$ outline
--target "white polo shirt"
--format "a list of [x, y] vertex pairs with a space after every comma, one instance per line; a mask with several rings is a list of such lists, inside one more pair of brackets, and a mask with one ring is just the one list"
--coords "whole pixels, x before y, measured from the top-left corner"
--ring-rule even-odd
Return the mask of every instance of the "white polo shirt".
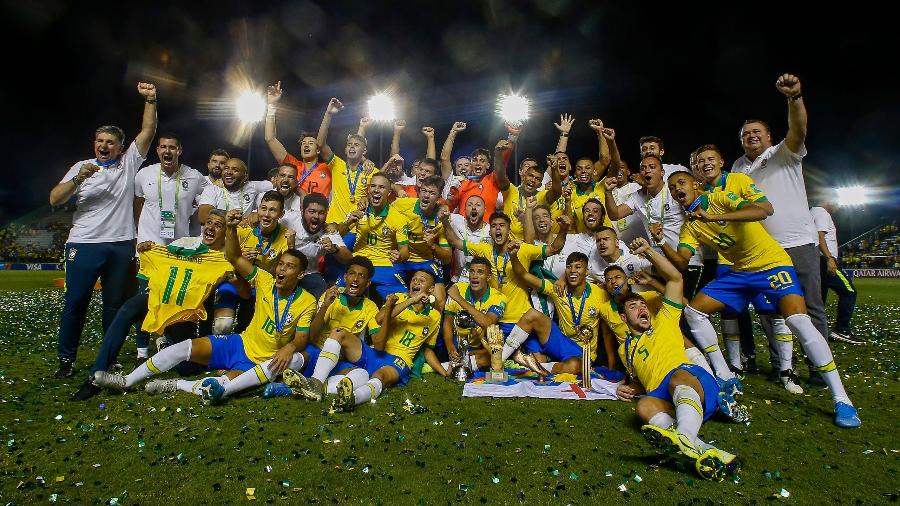
[[[133, 141], [116, 163], [97, 172], [83, 182], [74, 192], [76, 209], [67, 243], [99, 243], [135, 240], [135, 231], [133, 211], [134, 184], [136, 172], [145, 159]], [[73, 179], [85, 163], [96, 163], [94, 158], [76, 162], [59, 182], [67, 182]]]
[[[670, 191], [664, 183], [662, 190], [651, 198], [645, 188], [630, 194], [623, 203], [639, 216], [648, 232], [647, 238], [653, 243], [649, 236], [649, 223], [662, 223], [665, 242], [673, 249], [677, 251], [682, 227], [685, 221], [685, 213], [681, 206], [671, 195]], [[689, 265], [703, 266], [702, 247], [689, 259]]]
[[[285, 213], [292, 211], [297, 212], [302, 212], [302, 199], [295, 193], [293, 193], [285, 199], [284, 206]], [[255, 208], [258, 209], [262, 201], [263, 196], [267, 190], [265, 190], [258, 193], [256, 197]]]
[[[170, 177], [161, 169], [161, 165], [157, 163], [143, 168], [136, 174], [134, 191], [136, 196], [145, 199], [138, 221], [137, 239], [138, 243], [149, 241], [164, 245], [170, 243], [176, 239], [190, 235], [189, 220], [194, 210], [193, 203], [202, 193], [209, 181], [200, 172], [183, 164]], [[175, 216], [175, 238], [162, 238], [160, 233], [161, 225], [161, 210], [172, 211]]]
[[759, 189], [766, 194], [774, 209], [774, 213], [762, 222], [765, 228], [783, 248], [788, 248], [818, 243], [817, 234], [809, 209], [806, 189], [802, 171], [802, 159], [808, 154], [804, 145], [798, 153], [792, 153], [784, 141], [768, 148], [752, 162], [745, 155], [735, 161], [732, 166], [732, 171], [745, 173], [751, 177]]
[[226, 211], [239, 208], [245, 214], [256, 209], [256, 198], [258, 194], [273, 189], [272, 185], [270, 181], [247, 181], [237, 190], [233, 192], [227, 190], [226, 188], [213, 185], [208, 185], [203, 192], [200, 198], [199, 205], [212, 205], [214, 208]]
[[[640, 213], [633, 213], [628, 216], [619, 220], [614, 220], [612, 226], [617, 230], [617, 235], [622, 242], [629, 243], [638, 237], [645, 238], [649, 238], [649, 234]], [[624, 204], [632, 194], [640, 190], [642, 186], [633, 182], [629, 182], [623, 186], [615, 189], [612, 192], [616, 204]]]
[[[279, 221], [280, 224], [294, 231], [296, 234], [294, 247], [306, 256], [308, 263], [305, 273], [318, 272], [318, 264], [319, 260], [324, 254], [323, 249], [319, 243], [320, 238], [323, 236], [323, 228], [314, 234], [310, 234], [303, 225], [302, 216], [302, 212], [292, 211], [288, 211]], [[333, 235], [339, 238], [338, 233]]]
[[[471, 244], [483, 243], [492, 243], [490, 236], [490, 227], [485, 223], [481, 222], [480, 228], [473, 232], [468, 227], [465, 217], [459, 214], [454, 213], [450, 215], [450, 225], [459, 238]], [[457, 270], [451, 278], [454, 283], [459, 282], [468, 282], [469, 262], [471, 262], [473, 255], [466, 255], [460, 250], [453, 248], [454, 264]]]
[[[639, 271], [649, 271], [653, 268], [651, 262], [645, 258], [632, 253], [620, 243], [621, 254], [618, 259], [610, 262], [600, 258], [601, 265], [601, 269], [597, 274], [602, 279], [604, 270], [611, 265], [615, 265], [620, 267], [625, 271], [626, 275], [630, 277]], [[644, 291], [650, 288], [643, 285], [636, 284], [631, 286], [632, 290], [637, 291]]]
[[835, 224], [830, 214], [827, 210], [821, 207], [812, 207], [810, 210], [817, 232], [823, 232], [825, 240], [826, 246], [831, 256], [837, 259], [839, 255], [839, 251]]

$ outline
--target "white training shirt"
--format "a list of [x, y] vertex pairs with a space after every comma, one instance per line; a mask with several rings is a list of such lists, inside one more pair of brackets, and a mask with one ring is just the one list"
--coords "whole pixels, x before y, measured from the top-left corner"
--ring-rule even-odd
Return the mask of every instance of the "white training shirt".
[[[132, 142], [116, 164], [100, 170], [87, 179], [74, 192], [76, 208], [67, 242], [72, 243], [99, 243], [125, 241], [136, 239], [133, 212], [134, 183], [137, 170], [145, 160], [145, 156], [140, 153], [135, 142]], [[95, 158], [76, 162], [59, 182], [63, 183], [72, 180], [79, 172], [84, 163], [95, 163]]]
[[839, 256], [839, 252], [836, 229], [835, 225], [831, 216], [826, 209], [819, 207], [812, 207], [810, 210], [817, 232], [823, 232], [827, 249], [836, 260]]
[[[662, 223], [665, 242], [673, 249], [677, 251], [682, 227], [685, 221], [685, 213], [681, 206], [672, 196], [665, 183], [661, 190], [656, 196], [650, 197], [646, 189], [642, 189], [630, 194], [623, 203], [639, 216], [648, 234], [646, 237], [652, 245], [655, 241], [649, 237], [650, 223]], [[703, 266], [702, 247], [689, 259], [689, 265]]]
[[[300, 213], [302, 210], [302, 199], [295, 193], [293, 193], [285, 199], [284, 206], [285, 214], [291, 211]], [[258, 209], [262, 201], [263, 196], [267, 190], [265, 190], [256, 194], [255, 209]]]
[[[600, 257], [601, 269], [596, 273], [599, 278], [603, 279], [603, 271], [608, 267], [612, 265], [616, 265], [620, 267], [625, 271], [626, 275], [630, 277], [639, 271], [650, 271], [652, 268], [652, 263], [644, 257], [633, 254], [620, 242], [619, 246], [622, 254], [615, 260], [610, 263]], [[630, 287], [635, 291], [645, 291], [649, 289], [648, 286], [635, 284]]]
[[[190, 235], [189, 220], [194, 210], [193, 203], [203, 192], [209, 181], [200, 172], [183, 164], [169, 178], [161, 168], [161, 164], [157, 163], [143, 168], [136, 173], [134, 190], [135, 196], [145, 199], [138, 221], [137, 242], [151, 241], [158, 244], [168, 244], [176, 239]], [[161, 211], [160, 204], [163, 210], [174, 211], [175, 217], [175, 239], [164, 239], [160, 237]]]
[[256, 198], [257, 194], [273, 189], [272, 185], [270, 181], [246, 181], [238, 190], [233, 192], [229, 191], [223, 187], [212, 185], [208, 185], [200, 197], [199, 205], [212, 205], [214, 208], [226, 211], [239, 208], [246, 214], [256, 209]]
[[[472, 244], [492, 242], [490, 238], [490, 227], [485, 223], [481, 222], [480, 228], [474, 232], [469, 229], [465, 217], [459, 214], [454, 213], [450, 215], [450, 225], [459, 238]], [[453, 282], [468, 282], [469, 262], [471, 262], [473, 255], [466, 255], [460, 250], [454, 248], [453, 252], [456, 271], [451, 278]]]
[[[322, 227], [316, 234], [310, 234], [303, 225], [302, 216], [302, 212], [292, 211], [288, 211], [279, 221], [280, 224], [294, 231], [296, 234], [294, 247], [306, 256], [308, 263], [305, 273], [318, 272], [318, 264], [320, 257], [325, 254], [319, 241], [323, 234]], [[339, 247], [343, 242], [337, 243], [332, 236], [333, 243], [334, 241]], [[338, 234], [332, 234], [337, 237], [339, 238]]]
[[774, 213], [762, 222], [765, 228], [784, 249], [809, 244], [817, 244], [818, 238], [809, 209], [806, 189], [802, 171], [802, 160], [807, 154], [806, 147], [802, 146], [799, 153], [792, 153], [783, 141], [776, 145], [769, 147], [756, 159], [752, 162], [745, 155], [735, 161], [732, 166], [732, 172], [741, 172], [751, 177], [759, 189], [764, 192], [774, 208]]
[[[633, 213], [628, 216], [619, 220], [613, 221], [613, 228], [616, 229], [618, 238], [629, 245], [636, 238], [648, 238], [650, 237], [640, 213]], [[612, 192], [616, 204], [624, 204], [630, 195], [641, 189], [640, 185], [633, 182], [629, 182], [623, 186], [615, 189]]]

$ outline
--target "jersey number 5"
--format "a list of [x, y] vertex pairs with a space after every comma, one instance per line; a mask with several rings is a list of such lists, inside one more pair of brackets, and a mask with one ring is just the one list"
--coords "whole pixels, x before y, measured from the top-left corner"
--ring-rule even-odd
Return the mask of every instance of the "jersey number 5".
[[[164, 304], [169, 304], [174, 286], [178, 275], [179, 268], [174, 266], [170, 268], [170, 273], [160, 301]], [[191, 279], [193, 270], [187, 267], [184, 271], [184, 276], [179, 289], [174, 303], [179, 306], [183, 304], [189, 283]]]

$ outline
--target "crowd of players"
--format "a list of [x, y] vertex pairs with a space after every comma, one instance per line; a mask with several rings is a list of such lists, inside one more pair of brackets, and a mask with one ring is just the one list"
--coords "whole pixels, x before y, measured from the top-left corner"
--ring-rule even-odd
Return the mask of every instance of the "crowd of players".
[[[218, 370], [198, 379], [152, 379], [144, 384], [148, 393], [187, 391], [213, 403], [265, 384], [264, 396], [333, 400], [337, 410], [348, 410], [378, 397], [385, 388], [403, 385], [423, 367], [448, 376], [447, 360], [459, 362], [458, 335], [503, 332], [502, 356], [543, 377], [558, 373], [581, 374], [583, 346], [590, 346], [591, 362], [627, 373], [615, 392], [621, 400], [635, 400], [644, 435], [656, 448], [692, 459], [701, 475], [715, 479], [735, 469], [738, 458], [699, 439], [700, 425], [717, 412], [741, 422], [749, 415], [737, 401], [745, 368], [755, 367], [752, 341], [741, 353], [741, 322], [751, 302], [768, 337], [776, 380], [790, 393], [803, 393], [793, 369], [793, 338], [800, 342], [812, 372], [827, 384], [835, 402], [835, 424], [855, 428], [861, 423], [833, 362], [821, 293], [822, 274], [839, 270], [834, 258], [821, 250], [802, 175], [807, 119], [799, 78], [785, 73], [775, 84], [788, 103], [788, 134], [775, 145], [766, 122], [746, 120], [739, 133], [744, 153], [727, 172], [720, 149], [706, 143], [693, 152], [688, 167], [664, 162], [664, 141], [653, 136], [640, 139], [640, 164], [633, 173], [622, 158], [615, 131], [596, 118], [585, 123], [597, 136], [597, 157], [570, 158], [566, 146], [575, 118], [560, 116], [558, 145], [547, 157], [524, 159], [516, 168], [521, 185], [510, 182], [508, 163], [522, 125], [507, 124], [508, 137], [451, 161], [454, 143], [467, 124], [456, 121], [438, 155], [433, 127], [423, 127], [427, 152], [406, 171], [398, 147], [404, 121], [395, 121], [390, 159], [380, 167], [367, 157], [366, 117], [346, 139], [342, 158], [327, 143], [331, 120], [344, 106], [331, 98], [317, 133], [300, 132], [296, 157], [275, 136], [280, 83], [269, 87], [264, 137], [278, 164], [266, 181], [248, 181], [246, 163], [220, 149], [210, 153], [206, 175], [181, 163], [182, 138], [169, 132], [157, 136], [158, 163], [141, 168], [156, 136], [156, 87], [138, 83], [144, 102], [142, 129], [129, 146], [121, 129], [106, 125], [95, 130], [94, 158], [75, 163], [49, 195], [52, 206], [75, 199], [77, 209], [66, 249], [66, 295], [60, 326], [57, 377], [71, 377], [91, 291], [99, 276], [103, 289], [103, 346], [74, 400], [88, 399], [104, 388], [125, 392], [170, 369], [187, 377]], [[115, 372], [119, 352], [133, 324], [139, 324], [137, 367], [127, 375]], [[489, 368], [490, 352], [482, 339], [471, 339], [469, 354], [473, 367]], [[709, 315], [721, 312], [724, 355]], [[468, 313], [476, 328], [455, 328], [459, 313]], [[138, 256], [137, 294], [128, 291]], [[159, 351], [148, 358], [153, 338]]]

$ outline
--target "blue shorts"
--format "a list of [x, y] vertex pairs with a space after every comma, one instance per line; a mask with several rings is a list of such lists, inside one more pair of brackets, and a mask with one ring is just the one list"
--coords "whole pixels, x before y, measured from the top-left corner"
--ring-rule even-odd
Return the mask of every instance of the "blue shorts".
[[[727, 270], [717, 270], [717, 277], [700, 290], [704, 294], [724, 304], [735, 313], [742, 313], [752, 300], [756, 309], [761, 312], [775, 312], [775, 305], [784, 295], [795, 295], [804, 296], [797, 273], [792, 266], [784, 266], [757, 272], [736, 271], [724, 266]], [[761, 294], [762, 300], [758, 299]]]
[[658, 387], [652, 391], [647, 393], [647, 395], [664, 400], [674, 404], [672, 396], [669, 390], [669, 383], [672, 375], [679, 369], [684, 370], [696, 377], [699, 381], [703, 390], [703, 398], [704, 422], [712, 417], [717, 410], [718, 402], [719, 387], [717, 381], [710, 373], [700, 366], [693, 364], [684, 364], [669, 372]]
[[[304, 365], [304, 369], [300, 373], [307, 377], [312, 376], [321, 351], [319, 347], [311, 343], [310, 342], [303, 351], [307, 354], [307, 359]], [[347, 369], [357, 367], [348, 361], [339, 361], [331, 372], [338, 372]]]
[[432, 273], [435, 277], [436, 284], [444, 284], [443, 266], [437, 261], [431, 261], [414, 262], [408, 261], [396, 266], [402, 277], [406, 283], [409, 283], [414, 273], [419, 270], [424, 270]]
[[257, 364], [247, 357], [244, 350], [242, 338], [240, 334], [227, 334], [223, 335], [208, 335], [211, 345], [211, 356], [208, 365], [208, 369], [212, 370], [217, 369], [246, 371], [254, 368]]
[[[361, 344], [361, 357], [355, 362], [350, 363], [352, 367], [359, 368], [366, 370], [371, 377], [380, 367], [388, 366], [392, 367], [397, 371], [399, 378], [397, 384], [401, 386], [405, 385], [409, 382], [410, 369], [404, 360], [392, 354], [382, 351], [378, 351], [363, 341]], [[342, 365], [339, 362], [338, 366]]]
[[[215, 291], [214, 302], [214, 309], [220, 309], [224, 308], [236, 310], [242, 300], [248, 300], [242, 298], [239, 294], [236, 287], [231, 282], [222, 282], [217, 287]], [[255, 296], [255, 289], [251, 289], [251, 296]]]
[[[404, 293], [408, 290], [404, 282], [398, 269], [393, 266], [376, 266], [374, 274], [371, 280], [371, 284], [375, 289], [379, 296], [383, 299], [388, 295], [398, 293]], [[345, 284], [342, 276], [335, 285], [342, 288]]]
[[522, 345], [523, 352], [528, 353], [534, 353], [539, 352], [559, 362], [563, 362], [572, 358], [582, 359], [582, 347], [576, 343], [569, 337], [563, 334], [555, 322], [551, 321], [551, 329], [546, 343], [541, 344], [539, 339], [536, 334], [532, 333]]

